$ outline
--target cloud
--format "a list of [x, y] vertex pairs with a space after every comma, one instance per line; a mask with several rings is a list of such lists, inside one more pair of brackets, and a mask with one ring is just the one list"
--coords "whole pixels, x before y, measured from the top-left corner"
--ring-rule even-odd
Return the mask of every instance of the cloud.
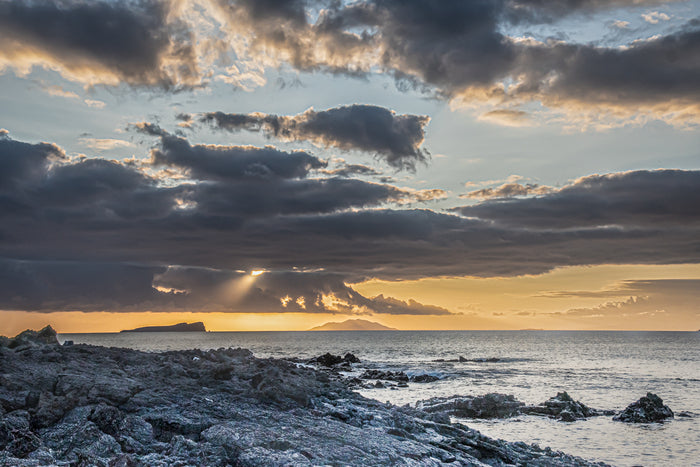
[[207, 113], [200, 116], [200, 121], [210, 123], [216, 128], [229, 131], [260, 131], [268, 136], [287, 141], [307, 140], [319, 145], [347, 150], [356, 150], [368, 152], [379, 156], [391, 166], [397, 169], [415, 170], [416, 163], [426, 162], [429, 153], [420, 147], [424, 141], [425, 127], [429, 121], [428, 116], [400, 115], [382, 107], [356, 104], [318, 111], [311, 109], [294, 116], [280, 116], [257, 113], [249, 114], [227, 114], [220, 112]]
[[341, 177], [364, 176], [379, 176], [383, 175], [382, 172], [376, 170], [376, 169], [366, 165], [358, 164], [349, 164], [342, 159], [337, 161], [336, 166], [332, 169], [320, 169], [320, 172], [326, 175]]
[[95, 150], [102, 151], [109, 150], [122, 147], [128, 147], [133, 145], [128, 141], [117, 139], [104, 139], [84, 137], [79, 139], [79, 140], [82, 145]]
[[460, 198], [481, 199], [504, 198], [511, 198], [519, 196], [542, 195], [553, 192], [555, 190], [551, 187], [534, 184], [507, 183], [495, 188], [488, 188], [472, 191], [466, 194], [460, 195]]
[[[2, 0], [0, 4], [0, 38], [7, 46], [0, 50], [0, 70], [10, 68], [26, 75], [35, 65], [61, 73], [62, 77], [88, 85], [128, 86], [169, 91], [206, 87], [208, 81], [222, 81], [247, 90], [266, 83], [265, 70], [288, 66], [303, 72], [321, 72], [359, 77], [382, 73], [394, 77], [400, 90], [417, 89], [450, 101], [455, 106], [476, 107], [483, 119], [510, 125], [522, 125], [547, 115], [540, 111], [529, 120], [512, 108], [531, 102], [541, 103], [558, 117], [579, 128], [603, 128], [627, 124], [642, 124], [656, 118], [678, 127], [700, 124], [700, 94], [696, 85], [700, 71], [695, 59], [700, 41], [700, 23], [694, 18], [660, 36], [612, 47], [550, 39], [541, 41], [507, 35], [512, 28], [554, 23], [567, 17], [588, 15], [607, 9], [648, 7], [669, 2], [630, 0], [607, 1], [597, 0], [473, 0], [365, 0], [354, 2], [301, 1], [201, 0], [197, 2], [158, 0], [33, 2]], [[294, 136], [337, 148], [366, 150], [380, 155], [395, 168], [410, 168], [427, 157], [419, 147], [425, 120], [403, 120], [399, 131], [403, 136], [421, 134], [420, 139], [381, 139], [370, 133], [360, 142], [339, 131], [336, 123], [351, 111], [330, 108], [320, 121], [304, 123], [305, 133]], [[665, 12], [643, 12], [648, 21], [657, 22], [670, 18]], [[363, 109], [379, 118], [378, 110]]]
[[[153, 125], [143, 125], [144, 130], [160, 135], [154, 151], [168, 152], [168, 159], [191, 171], [189, 178], [164, 178], [132, 163], [96, 158], [68, 160], [59, 147], [48, 143], [30, 144], [12, 140], [5, 131], [0, 138], [0, 257], [12, 261], [32, 261], [135, 265], [149, 269], [168, 267], [228, 271], [262, 269], [276, 273], [322, 270], [347, 285], [373, 277], [392, 280], [440, 276], [507, 276], [542, 273], [561, 266], [604, 264], [666, 264], [699, 262], [700, 218], [698, 196], [698, 171], [669, 170], [628, 172], [584, 177], [558, 191], [531, 198], [484, 201], [452, 213], [420, 209], [396, 209], [396, 205], [408, 199], [431, 199], [441, 192], [420, 192], [350, 178], [309, 176], [304, 159], [279, 162], [295, 153], [239, 152], [235, 147], [194, 145]], [[269, 177], [249, 176], [246, 166], [268, 165]], [[158, 283], [162, 291], [191, 288], [173, 281]], [[311, 294], [302, 295], [306, 306], [315, 301]], [[331, 289], [342, 298], [340, 285]], [[380, 300], [367, 305], [379, 308]]]
[[60, 86], [56, 85], [51, 85], [41, 82], [41, 89], [48, 94], [52, 96], [62, 97], [72, 99], [79, 99], [79, 95], [71, 91], [67, 91]]
[[657, 24], [661, 21], [668, 21], [671, 19], [670, 16], [665, 13], [656, 11], [651, 12], [647, 13], [641, 15], [644, 20], [648, 23], [653, 24]]
[[130, 264], [40, 261], [23, 261], [0, 258], [0, 309], [11, 310], [43, 311], [117, 311], [151, 303], [160, 295], [151, 285], [153, 275], [164, 268], [142, 266]]
[[[553, 22], [568, 15], [592, 13], [601, 9], [654, 5], [660, 2], [616, 1], [495, 1], [480, 0], [465, 2], [454, 0], [433, 1], [377, 0], [333, 4], [318, 15], [306, 14], [317, 2], [291, 2], [285, 5], [286, 15], [280, 16], [281, 9], [274, 5], [256, 6], [250, 2], [221, 0], [215, 3], [220, 6], [230, 31], [250, 46], [247, 50], [251, 58], [267, 65], [288, 63], [299, 70], [366, 75], [378, 71], [393, 75], [402, 89], [417, 88], [468, 106], [511, 106], [534, 101], [539, 102], [581, 127], [602, 127], [660, 119], [675, 125], [697, 124], [700, 120], [700, 97], [696, 84], [700, 70], [693, 59], [700, 40], [697, 20], [692, 20], [667, 35], [645, 41], [629, 43], [622, 47], [608, 47], [551, 40], [543, 42], [508, 36], [507, 32], [512, 25], [534, 25]], [[484, 118], [498, 118], [502, 122], [524, 124], [522, 115], [496, 111]]]
[[653, 280], [632, 280], [622, 281], [602, 290], [592, 291], [553, 291], [542, 296], [567, 300], [574, 298], [601, 298], [607, 301], [595, 306], [574, 308], [552, 314], [556, 316], [581, 320], [604, 320], [613, 326], [651, 328], [656, 329], [696, 329], [699, 324], [698, 318], [700, 309], [698, 305], [700, 298], [700, 279], [657, 279]]
[[[191, 177], [202, 180], [209, 179], [225, 180], [277, 178], [281, 179], [304, 178], [313, 170], [326, 167], [327, 163], [304, 151], [284, 152], [269, 146], [262, 148], [250, 146], [231, 146], [191, 145], [186, 139], [163, 132], [160, 136], [160, 146], [151, 151], [151, 164], [158, 166], [180, 167], [187, 170]], [[159, 131], [149, 127], [153, 133]]]
[[610, 25], [610, 27], [618, 29], [628, 29], [630, 25], [629, 21], [615, 20]]
[[106, 103], [102, 101], [98, 100], [90, 99], [84, 99], [84, 103], [91, 107], [99, 109], [106, 107]]
[[614, 227], [629, 229], [665, 226], [678, 228], [700, 224], [700, 171], [660, 170], [651, 171], [641, 170], [583, 177], [555, 192], [534, 198], [495, 200], [457, 209], [464, 215], [487, 219], [501, 224], [539, 229]]
[[517, 127], [528, 126], [532, 125], [533, 123], [528, 112], [519, 110], [505, 109], [498, 109], [490, 111], [483, 114], [478, 119], [491, 122], [505, 126]]
[[406, 302], [384, 296], [366, 298], [344, 283], [342, 277], [332, 274], [293, 272], [268, 272], [256, 277], [247, 272], [174, 266], [163, 267], [124, 263], [57, 261], [23, 261], [0, 258], [0, 309], [20, 310], [41, 312], [64, 311], [108, 311], [112, 312], [192, 310], [237, 313], [317, 313], [423, 315], [449, 315], [453, 313], [441, 307], [425, 305], [412, 300]]
[[35, 66], [58, 71], [65, 78], [90, 85], [101, 84], [114, 86], [124, 83], [134, 86], [174, 90], [198, 85], [201, 80], [191, 36], [182, 23], [170, 17], [170, 2], [155, 0], [129, 0], [122, 2], [87, 2], [81, 1], [39, 2], [24, 0], [3, 0], [0, 4], [0, 40], [4, 45], [0, 51], [0, 67], [12, 67], [26, 74]]

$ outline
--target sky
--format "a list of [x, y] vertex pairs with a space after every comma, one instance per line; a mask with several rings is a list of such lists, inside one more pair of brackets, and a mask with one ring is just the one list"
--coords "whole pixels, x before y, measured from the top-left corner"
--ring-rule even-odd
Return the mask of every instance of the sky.
[[111, 332], [138, 326], [202, 320], [210, 330], [303, 330], [331, 321], [362, 317], [401, 329], [530, 329], [699, 330], [700, 321], [700, 2], [665, 0], [98, 0], [0, 0], [0, 335], [51, 324], [60, 332]]

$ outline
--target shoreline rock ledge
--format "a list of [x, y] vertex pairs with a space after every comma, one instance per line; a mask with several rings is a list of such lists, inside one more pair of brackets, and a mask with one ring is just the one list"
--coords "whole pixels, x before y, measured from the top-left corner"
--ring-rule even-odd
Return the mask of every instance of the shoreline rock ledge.
[[326, 373], [291, 361], [256, 358], [246, 349], [191, 350], [153, 353], [80, 344], [60, 346], [51, 327], [38, 332], [25, 332], [12, 339], [0, 339], [0, 466], [259, 466], [302, 465], [505, 466], [583, 466], [604, 465], [533, 445], [491, 439], [459, 423], [451, 423], [448, 417], [408, 407], [399, 407], [368, 399], [350, 390], [347, 382], [334, 380]]

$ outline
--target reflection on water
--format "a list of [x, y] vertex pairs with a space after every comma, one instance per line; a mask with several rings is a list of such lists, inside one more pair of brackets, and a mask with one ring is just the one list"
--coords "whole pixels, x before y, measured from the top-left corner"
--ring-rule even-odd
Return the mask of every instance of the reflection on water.
[[[527, 404], [537, 404], [564, 390], [577, 400], [597, 409], [622, 409], [650, 391], [659, 395], [675, 412], [688, 411], [700, 414], [700, 332], [598, 332], [508, 331], [376, 331], [372, 332], [269, 332], [69, 334], [59, 336], [80, 343], [133, 348], [148, 351], [159, 351], [198, 348], [241, 347], [251, 349], [257, 357], [313, 357], [328, 352], [336, 354], [352, 352], [362, 360], [362, 367], [405, 371], [410, 374], [430, 373], [442, 377], [438, 382], [411, 385], [401, 390], [377, 389], [361, 391], [365, 396], [398, 404], [410, 404], [434, 396], [477, 395], [493, 392], [512, 394]], [[523, 441], [618, 465], [700, 465], [700, 417], [678, 418], [666, 424], [630, 425], [612, 421], [608, 416], [570, 423], [564, 423], [533, 416], [523, 416], [516, 419], [490, 421], [458, 420], [490, 436], [515, 441]], [[461, 356], [469, 361], [434, 361], [439, 359], [453, 360]]]

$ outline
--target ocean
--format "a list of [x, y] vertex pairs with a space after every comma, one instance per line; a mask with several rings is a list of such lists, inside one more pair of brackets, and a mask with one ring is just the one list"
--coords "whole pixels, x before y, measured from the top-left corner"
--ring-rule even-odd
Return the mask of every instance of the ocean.
[[[350, 351], [362, 360], [353, 373], [360, 374], [364, 369], [401, 370], [410, 375], [429, 374], [442, 378], [432, 383], [410, 383], [407, 389], [364, 389], [360, 391], [366, 397], [402, 405], [437, 396], [478, 395], [494, 392], [509, 394], [528, 404], [538, 404], [563, 391], [592, 408], [621, 410], [649, 392], [657, 393], [675, 413], [690, 412], [690, 417], [679, 417], [662, 424], [625, 424], [604, 416], [568, 423], [535, 416], [523, 416], [502, 420], [454, 419], [491, 437], [545, 446], [589, 459], [621, 466], [700, 466], [700, 332], [533, 331], [357, 331], [353, 332], [244, 332], [61, 334], [61, 341], [153, 351], [231, 347], [248, 348], [259, 358], [312, 358], [326, 353], [343, 354]], [[435, 360], [454, 360], [461, 356], [469, 362], [439, 362]]]

